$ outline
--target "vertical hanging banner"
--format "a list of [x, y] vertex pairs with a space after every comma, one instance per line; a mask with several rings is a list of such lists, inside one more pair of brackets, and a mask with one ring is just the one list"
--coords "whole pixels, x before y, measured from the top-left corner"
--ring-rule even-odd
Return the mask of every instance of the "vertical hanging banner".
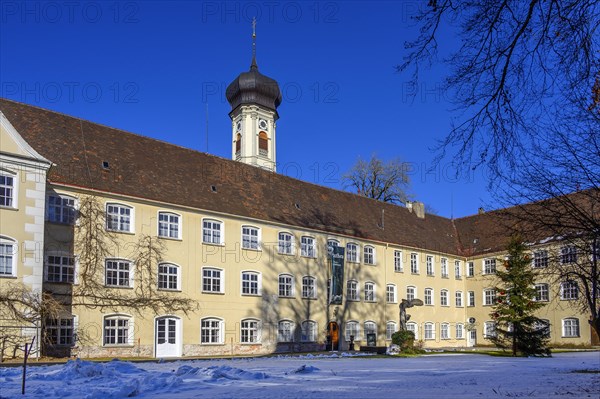
[[328, 246], [328, 253], [331, 259], [331, 274], [330, 295], [329, 294], [330, 304], [342, 304], [344, 273], [344, 247], [336, 246]]

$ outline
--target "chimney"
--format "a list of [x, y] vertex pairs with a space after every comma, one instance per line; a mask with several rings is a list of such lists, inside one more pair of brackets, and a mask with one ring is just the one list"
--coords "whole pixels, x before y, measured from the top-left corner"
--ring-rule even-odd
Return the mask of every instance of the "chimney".
[[412, 207], [416, 216], [421, 219], [424, 219], [425, 217], [425, 213], [424, 204], [423, 202], [415, 201], [412, 203]]
[[412, 201], [406, 201], [406, 205], [405, 203], [407, 209], [412, 213], [413, 209], [413, 205]]
[[485, 213], [485, 211], [483, 207], [479, 207], [478, 210], [478, 214], [480, 215]]

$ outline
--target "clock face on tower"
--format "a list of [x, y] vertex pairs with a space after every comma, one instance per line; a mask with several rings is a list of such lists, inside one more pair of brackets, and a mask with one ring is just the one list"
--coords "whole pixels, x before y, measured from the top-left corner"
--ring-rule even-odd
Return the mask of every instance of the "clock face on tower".
[[266, 120], [262, 119], [260, 119], [259, 122], [259, 128], [265, 130], [266, 130], [268, 125]]

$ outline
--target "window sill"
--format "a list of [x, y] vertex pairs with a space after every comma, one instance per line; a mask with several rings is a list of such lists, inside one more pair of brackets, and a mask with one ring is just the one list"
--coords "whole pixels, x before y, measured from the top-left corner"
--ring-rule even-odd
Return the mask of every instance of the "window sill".
[[160, 236], [156, 236], [160, 239], [168, 240], [173, 241], [183, 241], [183, 239], [182, 238], [174, 237]]
[[278, 296], [278, 298], [283, 299], [295, 299], [295, 296]]
[[302, 297], [302, 299], [307, 300], [314, 300], [312, 301], [319, 299], [315, 297]]
[[135, 235], [135, 232], [133, 231], [127, 231], [117, 230], [106, 228], [106, 231], [111, 233], [115, 233], [129, 235]]
[[215, 295], [225, 295], [225, 293], [223, 292], [207, 291], [203, 291], [205, 290], [201, 291], [202, 294]]
[[103, 347], [108, 348], [134, 348], [135, 346], [136, 345], [128, 344], [104, 344]]
[[278, 250], [278, 254], [280, 255], [289, 256], [294, 256], [295, 254], [293, 252], [289, 253], [285, 252], [279, 252]]
[[202, 244], [205, 245], [219, 247], [224, 247], [225, 245], [225, 243], [224, 242], [220, 243], [214, 243], [202, 241]]
[[157, 288], [158, 291], [165, 292], [181, 293], [182, 291], [181, 289], [177, 289], [161, 288]]
[[301, 255], [302, 258], [311, 259], [316, 259], [316, 256]]
[[258, 252], [262, 252], [262, 250], [259, 246], [259, 248], [249, 248], [243, 247], [240, 249], [247, 251]]
[[71, 227], [75, 226], [75, 223], [67, 223], [58, 221], [46, 220], [44, 221], [47, 223], [53, 225], [60, 226]]
[[421, 273], [417, 272], [411, 272], [411, 275], [418, 275]]
[[255, 345], [257, 346], [261, 346], [262, 344], [262, 342], [240, 342], [240, 345], [249, 346]]
[[241, 296], [250, 297], [260, 297], [261, 295], [261, 293], [251, 294], [253, 293], [241, 293]]
[[62, 281], [58, 281], [44, 280], [44, 282], [48, 284], [65, 285], [73, 285], [76, 283], [72, 282]]
[[222, 343], [201, 343], [202, 346], [223, 346], [226, 344]]
[[404, 273], [404, 271], [402, 270], [394, 270], [395, 273]]
[[430, 277], [435, 277], [435, 275], [433, 274], [428, 274], [425, 276]]
[[0, 210], [18, 211], [20, 210], [16, 207], [4, 206], [0, 206]]
[[11, 279], [16, 279], [19, 277], [12, 275], [6, 275], [0, 274], [0, 278]]
[[576, 336], [561, 336], [561, 338], [580, 338], [580, 336], [578, 335]]
[[375, 304], [379, 302], [375, 300], [366, 300], [363, 302], [367, 303], [371, 303]]
[[447, 275], [442, 275], [441, 278], [444, 279], [449, 279], [449, 276]]
[[360, 299], [353, 299], [347, 298], [346, 301], [349, 302], [360, 302]]
[[121, 286], [109, 285], [105, 284], [104, 286], [107, 288], [114, 289], [123, 289], [132, 290], [135, 288], [131, 286]]

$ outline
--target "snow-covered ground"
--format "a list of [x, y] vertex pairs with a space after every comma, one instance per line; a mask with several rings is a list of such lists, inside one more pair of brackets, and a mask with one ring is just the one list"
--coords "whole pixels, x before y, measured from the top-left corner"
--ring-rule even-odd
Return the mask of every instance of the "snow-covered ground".
[[[600, 352], [558, 353], [551, 359], [494, 357], [473, 354], [447, 355], [431, 355], [414, 358], [376, 358], [368, 356], [282, 356], [269, 358], [208, 360], [136, 363], [117, 361], [99, 363], [77, 360], [61, 365], [28, 367], [27, 398], [119, 398], [123, 397], [196, 398], [300, 398], [304, 399], [323, 398], [441, 398], [559, 397], [600, 398]], [[0, 368], [0, 398], [21, 397], [21, 367]]]

